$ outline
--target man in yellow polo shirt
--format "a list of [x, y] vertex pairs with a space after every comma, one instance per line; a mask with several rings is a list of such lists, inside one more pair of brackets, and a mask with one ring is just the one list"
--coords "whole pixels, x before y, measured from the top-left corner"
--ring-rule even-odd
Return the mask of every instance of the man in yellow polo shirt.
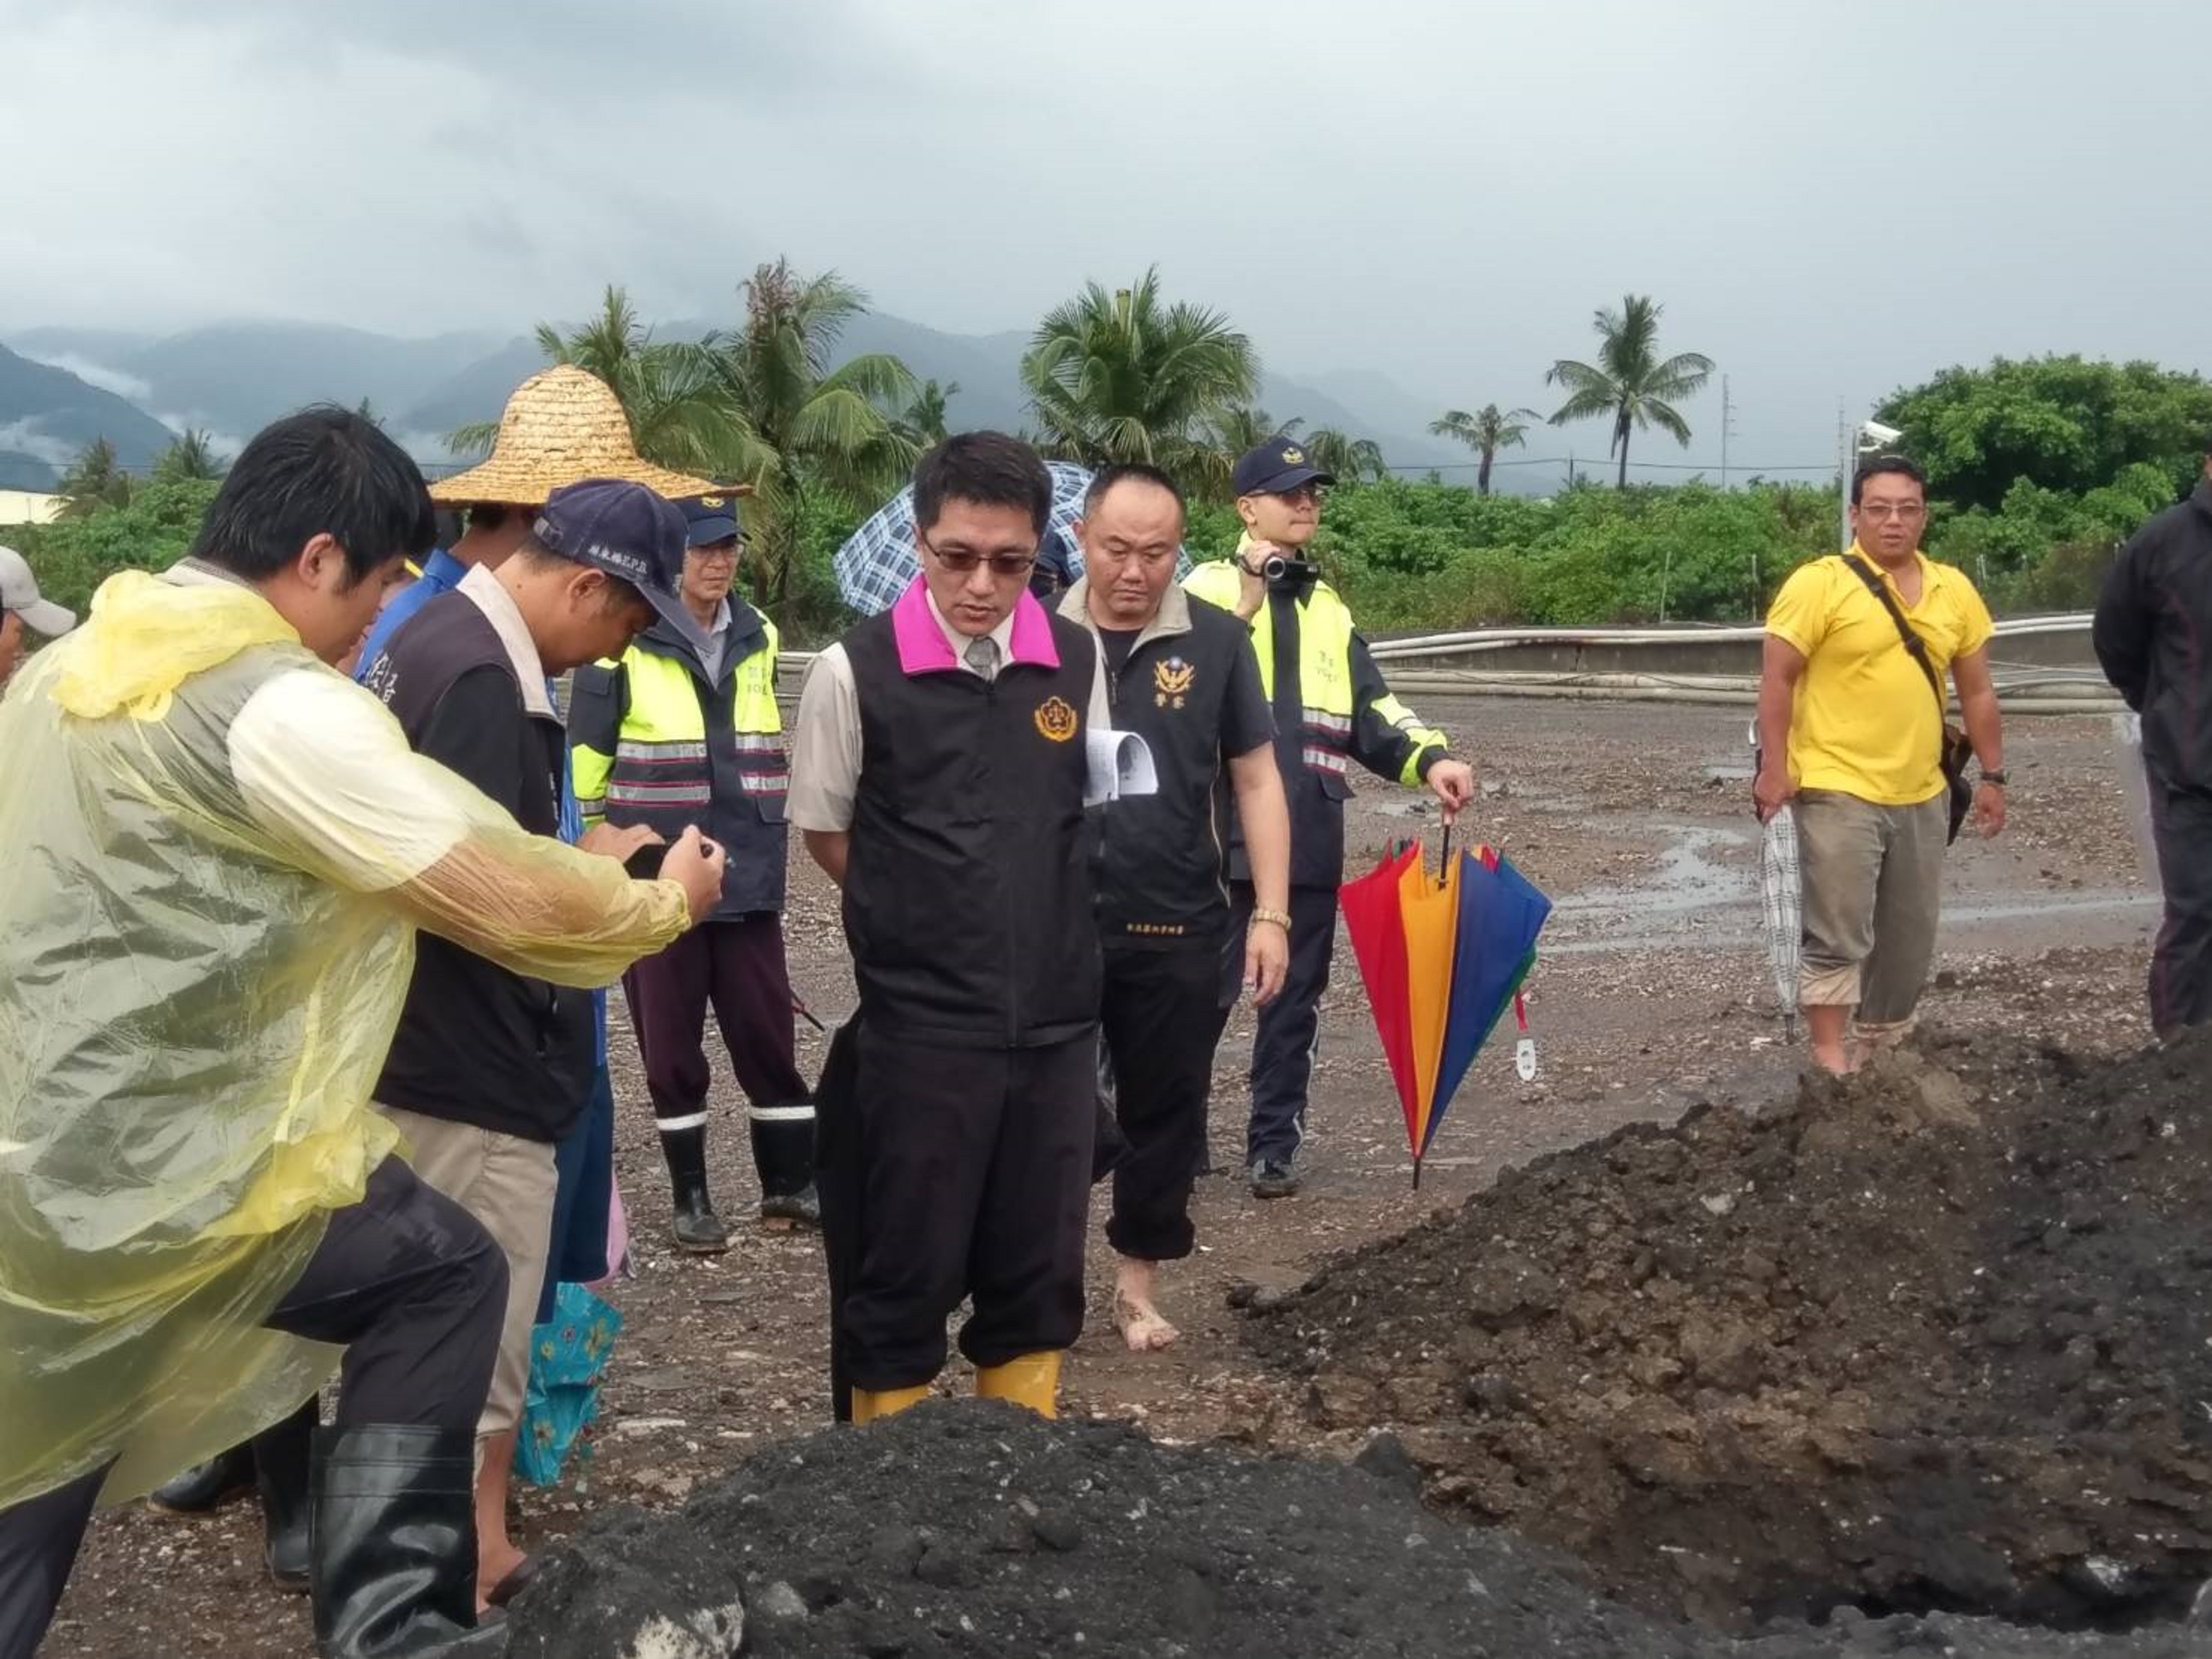
[[[1758, 712], [1761, 766], [1754, 793], [1762, 822], [1794, 801], [1800, 834], [1804, 927], [1801, 997], [1814, 1061], [1831, 1072], [1850, 1072], [1866, 1054], [1907, 1034], [1934, 956], [1950, 795], [1941, 763], [1944, 722], [1938, 693], [1947, 677], [1955, 687], [1979, 771], [1973, 815], [1983, 835], [1999, 834], [2006, 818], [2001, 720], [1986, 652], [1994, 628], [1984, 601], [1962, 571], [1929, 561], [1917, 547], [1926, 514], [1924, 474], [1902, 457], [1880, 457], [1861, 469], [1851, 483], [1852, 548], [1802, 567], [1784, 583], [1768, 615]], [[1890, 609], [1871, 584], [1876, 580], [1920, 641], [1924, 659], [1909, 649]]]

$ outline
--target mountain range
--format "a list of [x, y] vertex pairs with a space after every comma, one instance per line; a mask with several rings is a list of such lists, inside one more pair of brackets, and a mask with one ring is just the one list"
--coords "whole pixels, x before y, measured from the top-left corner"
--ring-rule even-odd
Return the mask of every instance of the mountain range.
[[[365, 398], [391, 431], [425, 465], [451, 465], [444, 437], [459, 425], [496, 418], [509, 392], [545, 361], [532, 338], [465, 332], [408, 339], [335, 325], [248, 319], [210, 325], [165, 335], [50, 326], [19, 330], [0, 346], [0, 487], [42, 488], [93, 436], [107, 435], [129, 469], [147, 467], [175, 432], [198, 427], [228, 450], [278, 415], [314, 401], [357, 405]], [[948, 407], [952, 425], [1018, 430], [1028, 420], [1018, 366], [1030, 337], [1019, 331], [957, 336], [878, 312], [855, 317], [839, 343], [843, 355], [882, 351], [897, 355], [918, 378], [959, 386]], [[1390, 464], [1403, 470], [1465, 464], [1468, 452], [1427, 434], [1434, 410], [1380, 374], [1355, 371], [1297, 378], [1266, 371], [1257, 402], [1281, 421], [1292, 417], [1376, 441]], [[710, 325], [678, 320], [656, 326], [657, 337], [699, 338]]]

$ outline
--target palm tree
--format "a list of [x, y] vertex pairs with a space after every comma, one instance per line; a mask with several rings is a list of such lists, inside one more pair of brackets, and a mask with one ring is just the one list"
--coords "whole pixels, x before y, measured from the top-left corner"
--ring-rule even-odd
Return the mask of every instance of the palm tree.
[[897, 489], [921, 451], [890, 411], [911, 410], [921, 398], [915, 377], [901, 360], [889, 353], [862, 354], [831, 368], [837, 340], [848, 319], [866, 309], [866, 295], [833, 272], [802, 278], [781, 259], [760, 265], [743, 286], [746, 317], [742, 329], [704, 342], [713, 391], [737, 422], [733, 441], [702, 459], [711, 476], [748, 482], [754, 489], [755, 557], [752, 568], [757, 598], [779, 605], [787, 597], [802, 515], [810, 496], [825, 496], [851, 508], [871, 509]]
[[1363, 483], [1386, 477], [1389, 470], [1378, 444], [1370, 439], [1356, 438], [1330, 428], [1316, 428], [1305, 436], [1304, 445], [1311, 463], [1340, 482], [1349, 483]]
[[1431, 434], [1457, 439], [1479, 454], [1477, 494], [1489, 495], [1494, 457], [1499, 449], [1520, 447], [1523, 443], [1528, 422], [1543, 420], [1542, 415], [1533, 410], [1521, 407], [1503, 414], [1493, 402], [1473, 414], [1453, 409], [1429, 426]]
[[1218, 410], [1207, 421], [1207, 441], [1231, 463], [1237, 459], [1274, 437], [1295, 437], [1304, 423], [1301, 416], [1278, 422], [1263, 407], [1240, 404]]
[[[604, 292], [601, 313], [567, 336], [550, 322], [538, 324], [535, 340], [550, 363], [577, 366], [606, 383], [623, 406], [638, 452], [651, 461], [674, 470], [721, 477], [714, 463], [742, 443], [742, 425], [720, 386], [711, 354], [698, 343], [656, 341], [639, 319], [623, 289], [611, 283]], [[497, 431], [496, 421], [465, 426], [450, 435], [447, 445], [457, 454], [475, 454], [489, 448]]]
[[1208, 430], [1218, 417], [1254, 396], [1258, 359], [1248, 337], [1232, 328], [1224, 314], [1186, 302], [1165, 303], [1155, 265], [1133, 287], [1110, 293], [1096, 282], [1042, 319], [1022, 363], [1022, 375], [1049, 449], [1093, 465], [1112, 461], [1144, 461], [1164, 467], [1192, 488], [1218, 489], [1229, 471]]
[[923, 381], [897, 422], [902, 435], [921, 448], [940, 442], [948, 434], [948, 401], [962, 389], [957, 380], [941, 384], [933, 379]]
[[1549, 419], [1553, 425], [1603, 416], [1613, 421], [1609, 453], [1619, 453], [1617, 487], [1625, 488], [1631, 428], [1657, 426], [1686, 447], [1691, 428], [1669, 400], [1691, 397], [1703, 386], [1715, 365], [1703, 354], [1684, 353], [1661, 361], [1656, 350], [1657, 322], [1662, 308], [1648, 297], [1628, 295], [1620, 313], [1600, 307], [1593, 325], [1601, 341], [1597, 366], [1567, 358], [1556, 361], [1546, 380], [1568, 388], [1568, 400]]
[[60, 516], [70, 519], [88, 517], [105, 507], [127, 507], [132, 494], [132, 479], [118, 465], [113, 444], [101, 435], [87, 446], [59, 482], [56, 491], [64, 500]]
[[221, 479], [228, 467], [215, 456], [210, 434], [202, 429], [188, 428], [183, 436], [175, 441], [157, 459], [153, 475], [157, 481], [211, 480]]

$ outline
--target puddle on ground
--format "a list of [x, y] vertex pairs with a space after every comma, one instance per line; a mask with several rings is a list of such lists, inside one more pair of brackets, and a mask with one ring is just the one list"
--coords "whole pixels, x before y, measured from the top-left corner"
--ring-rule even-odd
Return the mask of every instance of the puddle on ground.
[[1753, 846], [1755, 838], [1747, 830], [1720, 826], [1660, 823], [1653, 826], [1668, 837], [1649, 878], [1632, 887], [1605, 886], [1587, 888], [1558, 901], [1556, 914], [1579, 921], [1611, 916], [1644, 918], [1708, 911], [1756, 899], [1753, 874], [1721, 863], [1710, 855], [1721, 848]]
[[[1649, 876], [1633, 885], [1591, 886], [1558, 898], [1545, 952], [1555, 956], [1638, 951], [1755, 940], [1762, 925], [1753, 830], [1717, 825], [1664, 823], [1641, 826], [1667, 836]], [[1949, 899], [1942, 910], [1946, 930], [2026, 921], [2061, 924], [2071, 943], [2118, 942], [2136, 937], [2158, 908], [2157, 896], [2136, 889], [2081, 890], [2062, 896], [2029, 891], [2001, 892], [1971, 900]], [[1752, 852], [1751, 859], [1729, 859], [1732, 853]]]

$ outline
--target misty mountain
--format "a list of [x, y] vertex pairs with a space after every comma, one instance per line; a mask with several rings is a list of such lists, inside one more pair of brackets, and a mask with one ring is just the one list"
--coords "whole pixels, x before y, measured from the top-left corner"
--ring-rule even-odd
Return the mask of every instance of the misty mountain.
[[[88, 444], [103, 435], [114, 446], [120, 464], [133, 470], [149, 466], [176, 434], [128, 401], [66, 370], [35, 361], [0, 345], [0, 449], [62, 469]], [[36, 488], [40, 485], [9, 483], [10, 488]]]
[[17, 490], [38, 493], [52, 493], [59, 481], [61, 472], [50, 463], [35, 456], [18, 451], [0, 450], [0, 490]]
[[[154, 337], [118, 331], [33, 329], [18, 337], [22, 349], [56, 359], [76, 375], [156, 413], [172, 427], [203, 426], [234, 445], [274, 417], [309, 402], [372, 403], [386, 426], [427, 464], [451, 464], [442, 440], [458, 426], [496, 418], [508, 394], [545, 362], [532, 337], [462, 333], [408, 340], [333, 326], [241, 321]], [[959, 386], [948, 405], [954, 426], [1018, 430], [1030, 422], [1018, 368], [1030, 337], [1021, 331], [960, 336], [878, 312], [852, 319], [839, 344], [840, 357], [882, 351], [899, 356], [918, 378]], [[1434, 412], [1383, 375], [1365, 371], [1299, 377], [1264, 371], [1258, 402], [1274, 416], [1374, 439], [1394, 465], [1412, 470], [1464, 461], [1466, 453], [1425, 433]], [[700, 339], [714, 325], [695, 318], [655, 325], [656, 339]]]
[[367, 398], [381, 416], [417, 399], [439, 377], [494, 349], [498, 337], [478, 332], [406, 339], [331, 325], [246, 320], [210, 325], [153, 338], [104, 331], [33, 329], [19, 337], [22, 349], [53, 356], [82, 376], [118, 392], [176, 428], [202, 427], [234, 447], [271, 419], [311, 403], [331, 402], [354, 407]]

